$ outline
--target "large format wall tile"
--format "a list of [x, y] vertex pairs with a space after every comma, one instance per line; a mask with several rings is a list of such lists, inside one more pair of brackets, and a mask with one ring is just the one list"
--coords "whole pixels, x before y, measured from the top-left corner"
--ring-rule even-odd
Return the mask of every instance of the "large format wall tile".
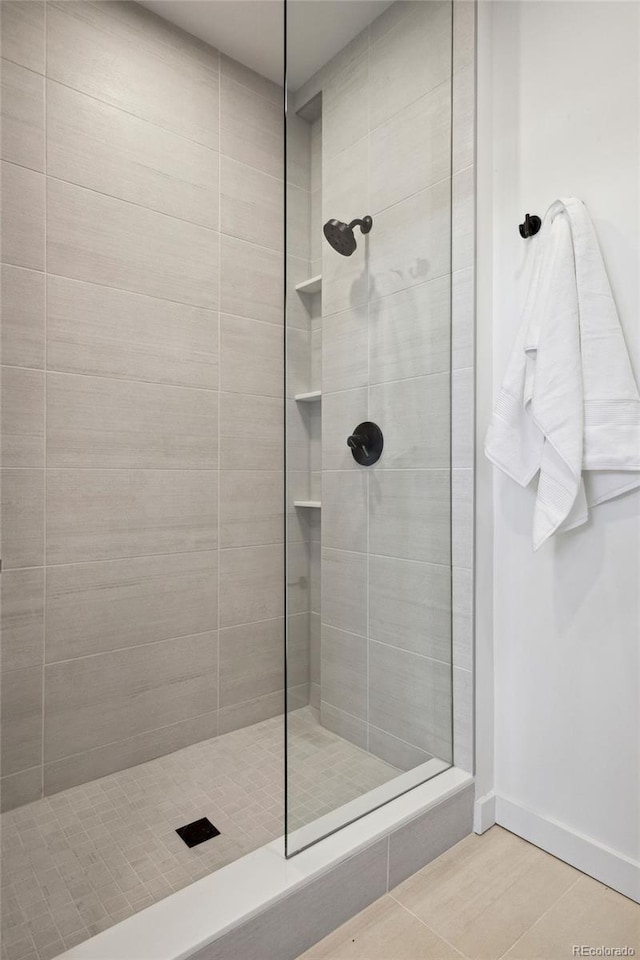
[[452, 528], [453, 532], [452, 553], [453, 566], [458, 567], [473, 569], [474, 528], [473, 524], [474, 512], [474, 474], [472, 468], [467, 469], [454, 469], [452, 479]]
[[283, 88], [223, 53], [220, 53], [220, 71], [221, 75], [246, 87], [253, 92], [275, 104], [283, 105]]
[[47, 626], [46, 661], [53, 662], [166, 639], [211, 631], [217, 624], [217, 554], [213, 552], [192, 553], [88, 563], [52, 566], [47, 571]]
[[135, 735], [48, 763], [44, 764], [44, 793], [48, 795], [107, 775], [113, 772], [148, 761], [217, 735], [218, 731], [218, 711], [212, 710], [207, 713]]
[[369, 641], [369, 720], [371, 724], [443, 760], [451, 760], [451, 666], [432, 659], [421, 657], [375, 641]]
[[283, 403], [281, 399], [220, 393], [220, 469], [261, 470], [277, 471], [282, 470], [284, 461], [283, 427], [284, 417]]
[[136, 647], [47, 665], [45, 669], [45, 703], [46, 717], [44, 756], [45, 763], [207, 713], [217, 708], [217, 636], [212, 632], [205, 634]]
[[409, 770], [433, 758], [431, 754], [370, 724], [368, 730], [368, 748], [371, 753], [400, 770]]
[[220, 633], [219, 686], [221, 708], [283, 690], [284, 682], [284, 660], [283, 656], [284, 624], [282, 617], [224, 629]]
[[454, 175], [452, 187], [452, 216], [454, 241], [452, 245], [452, 270], [456, 271], [474, 266], [475, 222], [474, 210], [475, 206], [475, 166], [470, 166]]
[[218, 713], [218, 733], [221, 735], [243, 727], [250, 726], [283, 713], [284, 705], [284, 689], [255, 698], [219, 708]]
[[227, 314], [252, 318], [282, 325], [284, 316], [283, 289], [282, 275], [283, 271], [282, 257], [279, 252], [222, 234], [220, 238], [220, 310]]
[[369, 562], [369, 635], [373, 639], [446, 662], [451, 661], [451, 572], [448, 566], [371, 555]]
[[472, 367], [474, 363], [474, 328], [473, 319], [474, 313], [475, 279], [473, 266], [453, 273], [452, 278], [451, 330], [452, 342], [452, 370]]
[[220, 100], [220, 150], [222, 154], [276, 177], [283, 179], [284, 169], [282, 143], [283, 136], [282, 105], [258, 95], [245, 86], [240, 84], [223, 74], [221, 79]]
[[360, 423], [368, 420], [368, 389], [363, 388], [335, 393], [324, 394], [322, 400], [322, 470], [363, 470], [354, 459], [345, 439], [352, 434], [355, 427]]
[[451, 363], [451, 348], [450, 279], [448, 275], [437, 279], [406, 288], [388, 296], [372, 301], [369, 305], [369, 382], [373, 384], [449, 371]]
[[370, 536], [369, 547], [370, 553], [449, 565], [451, 555], [450, 504], [450, 479], [448, 470], [410, 470], [377, 470], [370, 480]]
[[44, 367], [45, 343], [45, 274], [2, 263], [1, 270], [2, 308], [1, 354], [3, 363], [26, 367], [40, 368]]
[[377, 216], [369, 238], [370, 255], [369, 268], [369, 299], [375, 299], [405, 288], [446, 275], [450, 270], [450, 242], [451, 224], [450, 181], [445, 180], [423, 191], [388, 208]]
[[453, 761], [460, 769], [473, 771], [474, 766], [473, 745], [473, 720], [472, 716], [473, 704], [473, 677], [470, 670], [454, 667], [453, 672], [454, 733], [453, 752]]
[[218, 56], [216, 51], [139, 6], [116, 3], [103, 5], [60, 2], [48, 6], [48, 77], [57, 81], [212, 148], [218, 147]]
[[220, 627], [226, 627], [283, 616], [283, 604], [282, 587], [284, 567], [284, 551], [282, 545], [275, 544], [220, 550], [220, 588]]
[[166, 301], [104, 286], [51, 276], [47, 280], [47, 368], [67, 372], [213, 388], [217, 386], [218, 321], [215, 312], [183, 304]]
[[367, 558], [365, 554], [323, 548], [321, 557], [322, 561], [322, 622], [357, 635], [366, 636], [367, 622]]
[[5, 570], [1, 576], [2, 654], [2, 667], [3, 671], [39, 665], [43, 663], [44, 637], [44, 567], [19, 570]]
[[344, 70], [328, 81], [323, 90], [323, 153], [329, 158], [342, 151], [368, 133], [368, 104], [369, 62], [366, 54], [346, 65]]
[[380, 465], [383, 469], [447, 469], [450, 464], [450, 378], [448, 372], [430, 376], [375, 385], [369, 388], [369, 414], [371, 421], [384, 425], [385, 443]]
[[1, 11], [1, 56], [38, 73], [44, 73], [45, 57], [45, 4], [39, 0], [32, 0], [26, 4], [23, 0], [3, 0]]
[[217, 257], [217, 236], [214, 231], [73, 185], [51, 180], [48, 187], [47, 212], [48, 269], [51, 273], [214, 309], [217, 303], [216, 271], [213, 267]]
[[321, 649], [321, 685], [323, 702], [362, 719], [367, 719], [367, 639], [347, 633], [324, 624], [322, 628]]
[[217, 529], [217, 473], [204, 470], [87, 470], [50, 469], [47, 475], [47, 563], [65, 563], [213, 549], [216, 545]]
[[[452, 170], [456, 173], [474, 164], [475, 134], [475, 66], [470, 62], [467, 66], [455, 70], [453, 77], [454, 118], [455, 126], [453, 139]], [[473, 3], [459, 2], [458, 5], [474, 7]]]
[[6, 60], [0, 62], [0, 107], [2, 127], [2, 136], [0, 144], [2, 159], [7, 160], [40, 172], [44, 172], [44, 81], [42, 76]]
[[322, 541], [324, 546], [332, 549], [347, 550], [365, 553], [367, 549], [367, 503], [369, 478], [363, 467], [356, 471], [324, 471], [322, 477], [322, 501], [323, 505], [322, 518]]
[[44, 561], [44, 471], [40, 469], [3, 469], [1, 481], [2, 495], [1, 520], [2, 555], [3, 569], [42, 566]]
[[[16, 721], [11, 748], [25, 751], [2, 770], [5, 806], [39, 797], [43, 780], [41, 741], [25, 732], [25, 721], [42, 730], [42, 670], [82, 689], [82, 668], [92, 675], [77, 717], [68, 703], [61, 752], [55, 746], [44, 767], [45, 791], [50, 793], [218, 734], [214, 651], [213, 698], [204, 701], [186, 643], [218, 628], [218, 505], [228, 589], [225, 612], [231, 625], [282, 616], [283, 317], [282, 228], [283, 192], [282, 89], [136, 4], [73, 2], [28, 2], [2, 3], [2, 251], [3, 465], [2, 504], [4, 672], [38, 671], [35, 720], [24, 689], [23, 714], [6, 698]], [[224, 706], [219, 729], [233, 729], [282, 711], [282, 683], [261, 693], [262, 671], [236, 659], [232, 677], [243, 699]], [[307, 545], [293, 558], [305, 574], [292, 594], [291, 683], [302, 704], [309, 697], [309, 558]], [[300, 157], [294, 181], [306, 217], [311, 165]], [[152, 649], [166, 652], [161, 679], [145, 666]], [[223, 384], [219, 385], [219, 287], [222, 296]], [[309, 313], [298, 295], [298, 326], [310, 332]], [[300, 216], [298, 245], [305, 258], [310, 236]], [[319, 423], [312, 421], [314, 461], [319, 469]], [[292, 282], [308, 277], [306, 258], [290, 275]], [[118, 696], [141, 709], [131, 718], [119, 707]], [[218, 450], [225, 466], [222, 496], [218, 495]], [[219, 130], [226, 166], [220, 191]], [[219, 428], [218, 391], [226, 398]], [[219, 220], [228, 233], [219, 249]], [[127, 694], [126, 680], [141, 686]]]
[[322, 385], [323, 393], [342, 390], [351, 390], [368, 384], [368, 341], [369, 331], [368, 310], [366, 304], [358, 307], [323, 318], [322, 331], [322, 366], [323, 372]]
[[42, 665], [9, 671], [3, 669], [2, 680], [1, 766], [4, 776], [39, 765], [42, 758]]
[[218, 224], [218, 153], [116, 108], [50, 80], [47, 85], [47, 173], [51, 176], [182, 219], [216, 229]]
[[44, 372], [11, 367], [2, 367], [1, 427], [2, 441], [1, 446], [3, 467], [44, 467]]
[[2, 258], [5, 263], [37, 270], [43, 270], [45, 261], [45, 179], [43, 175], [34, 171], [3, 161], [0, 166], [1, 206], [2, 226], [1, 224]]
[[282, 328], [274, 324], [235, 316], [224, 315], [220, 315], [220, 389], [224, 392], [279, 397], [283, 395], [284, 383], [284, 341]]
[[446, 2], [417, 3], [413, 6], [411, 15], [403, 17], [394, 29], [390, 30], [379, 40], [372, 45], [370, 52], [370, 106], [369, 121], [372, 129], [401, 110], [409, 103], [445, 81], [451, 74], [452, 3]]
[[368, 725], [365, 720], [360, 719], [321, 700], [320, 711], [321, 725], [364, 750], [368, 750]]
[[451, 399], [452, 417], [454, 428], [452, 454], [452, 467], [457, 468], [472, 468], [474, 461], [474, 435], [475, 431], [474, 412], [474, 371], [472, 367], [454, 370], [452, 377], [452, 395]]
[[47, 463], [48, 467], [215, 469], [217, 465], [217, 445], [215, 441], [215, 428], [217, 420], [217, 393], [181, 387], [52, 373], [47, 377]]
[[451, 172], [451, 82], [447, 79], [428, 94], [414, 101], [372, 132], [370, 139], [370, 213], [374, 214], [450, 176]]
[[452, 573], [453, 577], [452, 603], [453, 609], [453, 660], [454, 666], [471, 671], [473, 667], [473, 610], [474, 598], [472, 570], [454, 566]]
[[283, 505], [284, 501], [283, 472], [225, 470], [220, 472], [220, 547], [237, 547], [282, 542], [284, 535]]
[[220, 173], [220, 229], [222, 233], [279, 251], [283, 250], [284, 241], [283, 218], [283, 181], [230, 158], [223, 156], [221, 160]]
[[3, 776], [0, 780], [0, 812], [4, 812], [24, 804], [30, 803], [42, 797], [42, 766], [40, 765], [12, 775]]

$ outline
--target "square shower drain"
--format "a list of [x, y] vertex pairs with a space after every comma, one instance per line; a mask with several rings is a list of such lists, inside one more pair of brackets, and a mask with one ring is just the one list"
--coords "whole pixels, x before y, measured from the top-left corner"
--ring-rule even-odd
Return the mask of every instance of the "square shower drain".
[[176, 829], [176, 832], [190, 849], [216, 836], [220, 835], [220, 831], [206, 817]]

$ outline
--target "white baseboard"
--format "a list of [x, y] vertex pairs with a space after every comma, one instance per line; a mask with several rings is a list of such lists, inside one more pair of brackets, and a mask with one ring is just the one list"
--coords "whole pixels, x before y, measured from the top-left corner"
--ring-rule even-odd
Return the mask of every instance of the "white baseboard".
[[496, 823], [496, 795], [492, 792], [477, 799], [474, 805], [474, 816], [473, 829], [476, 834], [481, 834], [485, 832]]
[[503, 827], [626, 896], [640, 903], [640, 864], [618, 852], [580, 833], [565, 825], [544, 817], [516, 803], [498, 795], [493, 798], [495, 805], [495, 822]]

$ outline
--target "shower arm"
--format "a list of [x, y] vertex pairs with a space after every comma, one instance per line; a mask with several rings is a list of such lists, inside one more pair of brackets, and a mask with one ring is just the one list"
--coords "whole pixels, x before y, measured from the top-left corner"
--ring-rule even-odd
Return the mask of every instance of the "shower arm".
[[362, 234], [365, 235], [371, 231], [373, 222], [372, 217], [368, 215], [361, 219], [359, 218], [354, 219], [348, 224], [348, 228], [352, 231], [355, 226], [360, 226]]

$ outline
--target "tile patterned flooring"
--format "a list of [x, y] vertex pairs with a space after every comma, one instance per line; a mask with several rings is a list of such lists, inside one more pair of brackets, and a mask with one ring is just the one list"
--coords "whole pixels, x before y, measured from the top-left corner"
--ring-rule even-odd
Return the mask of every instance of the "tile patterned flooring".
[[632, 948], [640, 957], [640, 906], [498, 826], [481, 836], [469, 836], [303, 954], [298, 960], [458, 960], [570, 960], [575, 946]]
[[[283, 719], [276, 717], [20, 807], [2, 815], [2, 960], [46, 960], [275, 838], [283, 834]], [[399, 771], [320, 726], [308, 706], [289, 714], [292, 748], [290, 752], [292, 829], [303, 825], [394, 777]], [[207, 815], [222, 835], [189, 850], [174, 829]]]

